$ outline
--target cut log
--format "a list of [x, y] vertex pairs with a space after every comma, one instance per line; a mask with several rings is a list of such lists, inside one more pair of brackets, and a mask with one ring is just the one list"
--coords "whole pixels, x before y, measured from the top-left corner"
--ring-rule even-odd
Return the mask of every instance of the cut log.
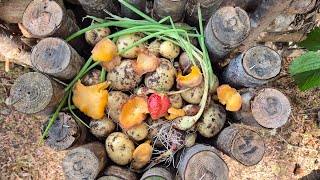
[[29, 114], [44, 115], [48, 115], [53, 112], [54, 112], [61, 100], [64, 94], [64, 90], [63, 86], [47, 76], [37, 72], [31, 72], [23, 75], [17, 78], [14, 83], [10, 91], [10, 96], [7, 98], [6, 103], [7, 105], [11, 105], [18, 111], [22, 113]]
[[291, 112], [291, 106], [289, 101], [287, 97], [279, 91], [275, 89], [270, 88], [266, 88], [261, 90], [257, 91], [252, 90], [252, 91], [245, 92], [242, 96], [243, 98], [242, 107], [240, 111], [234, 113], [235, 119], [239, 120], [244, 123], [251, 126], [258, 126], [268, 128], [278, 128], [284, 125], [288, 120], [289, 116]]
[[264, 32], [259, 35], [258, 42], [300, 42], [306, 39], [307, 37], [307, 33], [303, 31], [299, 31], [297, 32]]
[[262, 0], [223, 0], [222, 5], [221, 3], [221, 7], [226, 6], [228, 6], [239, 7], [243, 9], [247, 12], [251, 12], [255, 10], [258, 7]]
[[207, 23], [210, 18], [215, 12], [219, 7], [221, 3], [224, 0], [189, 0], [186, 6], [186, 10], [185, 19], [186, 23], [187, 23], [192, 26], [198, 26], [199, 24], [198, 12], [198, 8], [197, 6], [199, 2], [200, 4], [201, 12], [204, 25], [207, 24]]
[[256, 87], [264, 84], [268, 82], [272, 78], [273, 78], [279, 74], [281, 69], [281, 58], [279, 54], [270, 48], [265, 46], [254, 46], [232, 60], [223, 73], [223, 77], [226, 82], [232, 86], [237, 87]]
[[217, 180], [225, 180], [229, 179], [229, 172], [228, 167], [224, 161], [218, 155], [219, 151], [214, 148], [215, 147], [198, 144], [190, 148], [187, 148], [182, 154], [180, 158], [180, 163], [178, 167], [178, 174], [182, 180], [191, 180], [195, 179], [210, 180], [214, 179]]
[[230, 157], [236, 160], [242, 164], [248, 166], [252, 166], [260, 162], [264, 156], [265, 150], [265, 145], [264, 141], [259, 134], [254, 131], [245, 128], [238, 125], [232, 125], [222, 130], [218, 137], [217, 142], [217, 147]]
[[119, 10], [120, 7], [119, 6], [118, 2], [113, 0], [89, 0], [91, 1], [85, 0], [78, 0], [81, 5], [88, 15], [95, 16], [93, 17], [103, 18], [107, 17], [108, 14], [104, 11], [108, 11], [114, 13], [112, 14], [116, 14]]
[[174, 22], [178, 22], [183, 20], [185, 13], [185, 8], [187, 1], [188, 0], [174, 0], [176, 1], [168, 0], [156, 0], [154, 1], [153, 10], [153, 18], [157, 20], [158, 21], [170, 15], [173, 21]]
[[97, 180], [136, 180], [138, 179], [137, 174], [133, 172], [126, 168], [120, 166], [112, 165], [107, 167], [106, 167], [101, 174], [102, 176]]
[[[122, 4], [121, 5], [121, 14], [123, 17], [127, 17], [131, 19], [142, 19], [142, 17], [131, 10]], [[127, 0], [126, 2], [130, 4], [136, 8], [143, 12], [146, 10], [146, 0]]]
[[[11, 62], [22, 65], [32, 66], [30, 58], [31, 53], [27, 51], [24, 50], [24, 44], [18, 36], [13, 34], [7, 30], [0, 27], [0, 57], [2, 56], [7, 58], [10, 59]], [[0, 61], [4, 61], [4, 58], [0, 58]]]
[[0, 19], [8, 23], [18, 23], [22, 22], [22, 17], [25, 10], [28, 5], [32, 0], [1, 0], [0, 3]]
[[[43, 141], [53, 150], [59, 151], [60, 150], [65, 150], [77, 147], [85, 142], [87, 131], [86, 127], [82, 124], [76, 121], [71, 115], [64, 113], [61, 112], [53, 123], [46, 136]], [[49, 122], [50, 118], [48, 118], [48, 120], [44, 125], [42, 129], [42, 133], [44, 131], [47, 126]]]
[[292, 1], [293, 0], [285, 0], [281, 1], [277, 0], [263, 0], [253, 13], [250, 18], [251, 24], [251, 29], [250, 33], [246, 39], [242, 42], [242, 46], [239, 47], [239, 51], [243, 51], [247, 49], [256, 43], [259, 35], [273, 22], [275, 18], [284, 12], [289, 6]]
[[238, 7], [222, 7], [215, 12], [209, 20], [208, 24], [207, 24], [205, 29], [206, 43], [208, 50], [211, 56], [211, 60], [217, 62], [217, 60], [227, 55], [231, 51], [238, 46], [239, 46], [242, 41], [248, 36], [250, 29], [250, 22], [249, 17], [245, 11]]
[[174, 178], [174, 176], [170, 170], [164, 167], [162, 167], [158, 166], [160, 167], [155, 167], [151, 168], [145, 172], [142, 176], [140, 180], [150, 180], [154, 179], [167, 180], [173, 180]]
[[[45, 0], [35, 0], [30, 3], [26, 9], [23, 15], [22, 22], [23, 26], [32, 36], [36, 38], [55, 37], [59, 37], [65, 39], [74, 33], [80, 30], [76, 23], [67, 14], [66, 10], [62, 2], [57, 1]], [[75, 49], [79, 51], [82, 47], [83, 39], [79, 37], [69, 42]]]
[[33, 48], [31, 56], [31, 61], [33, 66], [38, 70], [42, 72], [57, 78], [64, 81], [72, 80], [76, 76], [80, 70], [84, 63], [84, 59], [67, 43], [63, 40], [59, 38], [55, 38], [49, 37], [51, 38], [46, 38], [42, 40]]
[[317, 0], [302, 0], [304, 1], [298, 0], [293, 0], [290, 5], [288, 9], [286, 10], [286, 14], [303, 14], [309, 12], [316, 6]]
[[76, 148], [69, 151], [66, 155], [63, 161], [62, 167], [65, 177], [68, 180], [83, 179], [94, 179], [98, 176], [99, 172], [103, 169], [106, 163], [106, 151], [104, 145], [98, 142], [93, 142]]

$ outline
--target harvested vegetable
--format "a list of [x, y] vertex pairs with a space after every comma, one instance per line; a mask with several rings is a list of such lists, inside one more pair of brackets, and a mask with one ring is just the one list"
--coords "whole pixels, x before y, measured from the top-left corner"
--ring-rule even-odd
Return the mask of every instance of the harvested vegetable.
[[183, 100], [180, 94], [173, 94], [168, 96], [170, 101], [170, 107], [172, 107], [178, 109], [182, 108], [183, 104]]
[[185, 110], [186, 116], [193, 116], [197, 114], [200, 109], [200, 106], [198, 105], [189, 104], [189, 105], [184, 106], [183, 108], [184, 112]]
[[[183, 74], [184, 73], [191, 73], [192, 62], [191, 61], [187, 53], [185, 52], [183, 52], [179, 57], [179, 66], [181, 69]], [[198, 67], [200, 67], [200, 64], [198, 60], [194, 59], [195, 62]]]
[[109, 72], [117, 66], [120, 65], [121, 61], [121, 57], [119, 56], [114, 56], [114, 58], [113, 59], [109, 61], [105, 61], [100, 63], [102, 67], [107, 71], [105, 72]]
[[168, 111], [169, 115], [167, 115], [164, 117], [168, 120], [172, 120], [178, 117], [186, 116], [185, 115], [185, 111], [182, 109], [177, 109], [172, 107], [168, 109]]
[[166, 41], [162, 42], [159, 48], [159, 51], [162, 56], [169, 59], [173, 59], [177, 57], [180, 53], [180, 47], [176, 45], [169, 41]]
[[115, 132], [111, 134], [110, 134], [106, 140], [106, 150], [108, 155], [112, 161], [119, 165], [125, 165], [129, 164], [133, 157], [133, 153], [135, 149], [134, 143], [130, 140], [128, 136], [123, 133], [119, 132]]
[[197, 137], [197, 133], [195, 132], [191, 133], [187, 133], [185, 139], [185, 147], [188, 147], [186, 148], [194, 146], [196, 142]]
[[96, 120], [100, 119], [104, 117], [104, 110], [107, 105], [108, 101], [108, 90], [104, 90], [109, 86], [110, 82], [105, 82], [95, 85], [89, 86], [85, 86], [81, 83], [80, 79], [75, 85], [73, 89], [73, 95], [72, 100], [75, 106], [82, 112], [88, 116]]
[[148, 102], [148, 109], [152, 119], [158, 119], [166, 115], [168, 108], [169, 110], [170, 105], [170, 101], [168, 97], [164, 94], [153, 94], [149, 97]]
[[238, 93], [236, 89], [232, 88], [227, 84], [226, 84], [219, 86], [217, 89], [217, 93], [219, 101], [221, 104], [226, 105], [226, 110], [231, 111], [236, 111], [240, 110], [242, 103], [242, 98], [240, 94]]
[[107, 138], [113, 131], [114, 133], [115, 127], [115, 123], [110, 118], [104, 117], [104, 118], [98, 121], [91, 121], [89, 125], [90, 127], [90, 132], [95, 136], [99, 138]]
[[202, 81], [202, 76], [200, 70], [197, 66], [192, 66], [191, 69], [191, 73], [190, 73], [187, 75], [183, 76], [181, 70], [178, 70], [177, 79], [178, 88], [191, 88], [196, 87], [200, 85]]
[[104, 38], [110, 35], [111, 31], [110, 31], [109, 27], [100, 27], [102, 28], [98, 28], [90, 30], [86, 32], [85, 33], [85, 39], [89, 45], [94, 46], [100, 41]]
[[121, 110], [121, 109], [125, 103], [129, 100], [129, 96], [126, 94], [120, 91], [110, 91], [108, 97], [108, 103], [106, 109], [107, 114], [111, 117], [113, 121], [117, 123], [119, 122], [119, 118]]
[[187, 102], [193, 104], [199, 104], [204, 94], [204, 83], [201, 83], [200, 85], [194, 88], [192, 88], [188, 90], [181, 93], [182, 98]]
[[155, 40], [151, 42], [148, 47], [148, 50], [154, 53], [155, 56], [160, 57], [160, 53], [159, 49], [161, 44], [161, 41], [159, 40]]
[[148, 134], [148, 128], [146, 123], [141, 123], [143, 124], [140, 124], [132, 128], [130, 128], [127, 132], [126, 130], [127, 135], [135, 141], [140, 141], [146, 138]]
[[121, 128], [125, 130], [127, 130], [134, 127], [135, 126], [141, 124], [146, 118], [147, 117], [146, 114], [149, 113], [148, 109], [148, 105], [147, 100], [145, 97], [141, 96], [133, 96], [123, 105], [119, 118], [119, 123]]
[[155, 56], [152, 52], [145, 49], [140, 49], [140, 52], [139, 50], [138, 55], [137, 60], [132, 62], [133, 67], [135, 72], [139, 75], [142, 75], [148, 72], [152, 72], [156, 70], [156, 69], [159, 65], [160, 61], [158, 57]]
[[138, 146], [133, 153], [133, 159], [131, 163], [130, 167], [135, 170], [138, 170], [142, 168], [147, 165], [151, 158], [153, 149], [150, 144], [150, 141], [146, 141]]
[[[140, 40], [146, 36], [142, 33], [130, 33], [132, 34], [127, 34], [123, 35], [118, 38], [117, 43], [116, 42], [119, 51], [123, 50], [137, 41]], [[139, 50], [142, 49], [146, 48], [146, 44], [144, 43], [138, 44], [140, 45], [135, 46], [121, 54], [119, 55], [124, 58], [128, 58], [132, 59], [137, 58]]]
[[96, 61], [111, 61], [114, 57], [118, 50], [117, 47], [109, 38], [106, 37], [104, 38], [96, 44], [92, 51], [91, 50], [93, 60]]
[[81, 78], [81, 81], [83, 85], [87, 86], [96, 85], [94, 84], [99, 84], [100, 82], [101, 71], [97, 69], [94, 69], [90, 71]]

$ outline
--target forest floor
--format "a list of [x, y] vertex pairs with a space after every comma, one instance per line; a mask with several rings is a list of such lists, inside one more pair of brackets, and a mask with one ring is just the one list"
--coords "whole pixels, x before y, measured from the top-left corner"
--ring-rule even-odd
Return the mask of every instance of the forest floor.
[[[225, 155], [221, 155], [228, 165], [230, 172], [230, 179], [235, 180], [251, 179], [268, 180], [275, 180], [298, 179], [312, 171], [320, 168], [320, 134], [318, 113], [320, 110], [320, 88], [313, 89], [306, 92], [302, 92], [298, 91], [293, 79], [288, 75], [288, 65], [293, 58], [289, 57], [283, 59], [284, 65], [279, 79], [269, 83], [265, 87], [275, 87], [285, 94], [291, 100], [292, 112], [286, 125], [280, 128], [272, 130], [268, 129], [256, 129], [262, 136], [265, 140], [266, 146], [266, 152], [264, 158], [259, 164], [249, 167], [244, 166]], [[17, 65], [11, 67], [10, 72], [4, 72], [4, 64], [0, 62], [0, 176], [0, 180], [15, 179], [64, 179], [63, 173], [61, 167], [62, 161], [66, 151], [56, 152], [49, 149], [44, 145], [36, 148], [40, 137], [40, 128], [45, 119], [28, 116], [21, 114], [6, 106], [4, 102], [15, 79], [20, 75], [29, 70]]]

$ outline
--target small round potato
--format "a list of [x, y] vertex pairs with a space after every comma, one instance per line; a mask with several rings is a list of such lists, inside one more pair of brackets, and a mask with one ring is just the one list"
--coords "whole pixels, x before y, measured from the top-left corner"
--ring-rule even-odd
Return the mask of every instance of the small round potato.
[[173, 66], [173, 65], [169, 60], [162, 58], [161, 57], [159, 67], [154, 72], [146, 73], [144, 81], [145, 84], [148, 88], [156, 90], [163, 91], [163, 90], [168, 91], [171, 89], [175, 82], [176, 74], [177, 74], [176, 70]]
[[219, 86], [219, 81], [216, 75], [214, 74], [213, 73], [214, 84], [212, 89], [210, 89], [210, 93], [215, 93], [217, 89]]
[[130, 140], [128, 136], [123, 133], [119, 132], [115, 132], [111, 134], [110, 134], [106, 140], [106, 150], [108, 155], [112, 161], [119, 165], [127, 165], [131, 161], [133, 157], [133, 153], [135, 149], [134, 143]]
[[148, 47], [148, 50], [154, 53], [155, 56], [160, 57], [160, 53], [159, 49], [161, 44], [161, 41], [159, 40], [155, 40], [151, 42]]
[[101, 71], [97, 69], [93, 69], [91, 70], [81, 78], [82, 85], [83, 83], [85, 86], [89, 86], [93, 85], [98, 84], [100, 83], [100, 79]]
[[[131, 45], [139, 40], [140, 40], [146, 36], [142, 33], [131, 33], [133, 34], [128, 34], [120, 36], [117, 41], [117, 47], [119, 52], [124, 49]], [[132, 59], [137, 58], [138, 52], [139, 49], [146, 48], [146, 43], [142, 43], [134, 47], [129, 50], [125, 51], [124, 53], [120, 55], [121, 57], [126, 58]]]
[[189, 103], [194, 104], [199, 104], [203, 95], [204, 91], [204, 82], [203, 82], [198, 86], [196, 87], [181, 93], [182, 98]]
[[[180, 67], [184, 73], [189, 73], [191, 72], [191, 68], [193, 65], [193, 64], [190, 59], [186, 52], [183, 52], [179, 57], [179, 63]], [[195, 64], [199, 67], [200, 67], [200, 62], [196, 59], [194, 57]]]
[[122, 60], [120, 64], [110, 71], [107, 75], [107, 80], [111, 82], [111, 88], [113, 88], [115, 90], [120, 90], [127, 91], [133, 89], [141, 82], [142, 78], [142, 77], [136, 74], [133, 68], [131, 60]]
[[197, 133], [195, 132], [191, 133], [187, 133], [185, 139], [185, 146], [187, 147], [191, 147], [195, 145], [197, 137]]
[[171, 107], [178, 109], [181, 109], [183, 105], [183, 100], [180, 94], [172, 94], [174, 95], [170, 95], [168, 96], [170, 101]]
[[108, 94], [108, 103], [106, 109], [107, 114], [111, 117], [114, 122], [118, 123], [119, 121], [120, 109], [123, 104], [129, 99], [129, 96], [126, 94], [120, 91], [110, 91]]
[[173, 59], [177, 57], [180, 53], [180, 47], [176, 45], [169, 41], [165, 41], [162, 43], [161, 44], [159, 48], [159, 51], [162, 56], [168, 59]]
[[148, 134], [148, 128], [146, 123], [142, 123], [142, 124], [136, 126], [130, 129], [126, 132], [128, 136], [134, 140], [135, 141], [140, 141], [146, 138]]
[[103, 28], [98, 28], [85, 32], [85, 38], [88, 44], [92, 46], [94, 46], [101, 40], [106, 37], [110, 35], [111, 32], [109, 28], [107, 27], [101, 27]]
[[200, 134], [205, 137], [210, 138], [214, 136], [220, 132], [223, 127], [226, 120], [226, 113], [224, 109], [219, 105], [212, 103], [212, 105], [206, 110], [204, 112], [199, 120], [197, 124], [197, 129]]
[[90, 130], [92, 134], [98, 138], [107, 138], [113, 131], [114, 133], [115, 127], [115, 123], [110, 118], [104, 117], [103, 119], [99, 120], [91, 120], [90, 125]]

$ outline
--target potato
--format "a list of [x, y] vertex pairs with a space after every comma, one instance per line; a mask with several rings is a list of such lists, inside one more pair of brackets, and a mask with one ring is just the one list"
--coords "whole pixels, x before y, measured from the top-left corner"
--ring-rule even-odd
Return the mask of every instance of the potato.
[[224, 109], [219, 105], [212, 103], [212, 105], [206, 110], [204, 112], [201, 117], [198, 121], [197, 125], [197, 129], [200, 134], [205, 137], [210, 138], [218, 134], [223, 127], [226, 120], [226, 113]]
[[91, 120], [90, 125], [89, 123], [91, 133], [98, 138], [107, 138], [113, 131], [114, 133], [115, 127], [115, 123], [110, 118], [104, 117], [103, 119], [99, 120]]
[[181, 95], [179, 94], [172, 94], [174, 95], [170, 95], [168, 96], [170, 101], [171, 107], [173, 107], [177, 109], [181, 109], [183, 105], [183, 101]]
[[[189, 73], [191, 72], [191, 68], [193, 65], [193, 64], [188, 56], [186, 52], [183, 52], [179, 57], [179, 65], [181, 66], [179, 66], [183, 72], [188, 74]], [[194, 57], [195, 64], [199, 67], [200, 67], [200, 62], [196, 59]]]
[[142, 77], [136, 74], [133, 68], [131, 60], [123, 60], [119, 66], [117, 66], [113, 69], [107, 74], [107, 80], [111, 82], [111, 88], [115, 90], [121, 90], [126, 91], [134, 89], [141, 81], [142, 79]]
[[191, 133], [187, 133], [185, 139], [185, 145], [186, 147], [190, 147], [194, 146], [196, 142], [197, 134], [198, 133], [195, 132]]
[[120, 91], [110, 91], [108, 95], [108, 103], [106, 109], [107, 114], [111, 117], [114, 122], [118, 123], [119, 121], [120, 109], [123, 104], [129, 99], [129, 96], [126, 94]]
[[106, 140], [106, 150], [108, 155], [112, 161], [119, 165], [127, 165], [131, 161], [133, 157], [133, 153], [135, 149], [134, 143], [130, 140], [128, 136], [123, 133], [119, 132], [115, 132], [111, 134], [110, 134]]
[[203, 82], [199, 85], [201, 86], [196, 87], [181, 93], [182, 98], [189, 103], [194, 104], [199, 104], [203, 95], [204, 91], [204, 82]]
[[159, 40], [155, 40], [151, 42], [148, 47], [148, 50], [154, 53], [155, 56], [160, 57], [160, 52], [159, 47], [160, 49], [161, 41]]
[[169, 59], [173, 59], [177, 57], [180, 53], [180, 47], [176, 45], [169, 41], [165, 41], [162, 43], [161, 44], [159, 48], [159, 51], [162, 56]]
[[[118, 50], [119, 52], [124, 49], [141, 39], [145, 37], [146, 36], [142, 33], [131, 33], [133, 34], [128, 34], [120, 36], [118, 39], [116, 45], [117, 43]], [[139, 49], [146, 48], [146, 43], [142, 43], [128, 50], [122, 54], [120, 56], [124, 58], [128, 58], [132, 59], [137, 58], [138, 52]]]
[[97, 69], [92, 69], [94, 70], [91, 70], [81, 78], [82, 85], [83, 83], [85, 86], [89, 86], [93, 85], [98, 84], [100, 83], [100, 79], [101, 71]]
[[107, 27], [101, 27], [103, 28], [98, 28], [85, 32], [85, 38], [88, 44], [92, 46], [94, 46], [101, 40], [106, 37], [110, 35], [111, 32], [109, 28]]
[[172, 87], [174, 85], [176, 76], [177, 74], [176, 70], [173, 66], [173, 65], [169, 60], [162, 58], [161, 57], [159, 67], [154, 72], [146, 73], [144, 81], [145, 84], [148, 88], [161, 91], [166, 90], [164, 91], [169, 91]]
[[142, 123], [142, 124], [136, 126], [130, 129], [126, 132], [128, 136], [134, 140], [135, 141], [140, 141], [146, 138], [148, 134], [148, 128], [146, 123]]

